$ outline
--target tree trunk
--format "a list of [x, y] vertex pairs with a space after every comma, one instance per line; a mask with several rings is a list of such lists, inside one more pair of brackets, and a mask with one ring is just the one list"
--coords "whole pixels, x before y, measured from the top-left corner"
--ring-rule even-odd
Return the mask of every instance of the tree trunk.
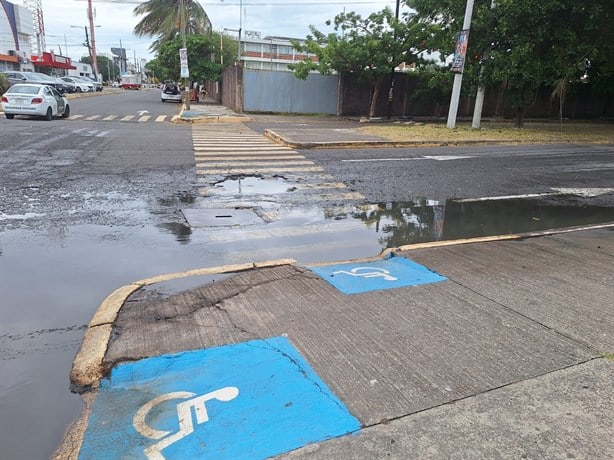
[[375, 117], [376, 113], [376, 111], [377, 103], [380, 91], [379, 84], [376, 82], [373, 86], [372, 97], [370, 103], [369, 114], [369, 118], [371, 118]]
[[522, 106], [516, 108], [516, 127], [519, 128], [523, 128], [524, 122], [525, 108], [526, 107]]

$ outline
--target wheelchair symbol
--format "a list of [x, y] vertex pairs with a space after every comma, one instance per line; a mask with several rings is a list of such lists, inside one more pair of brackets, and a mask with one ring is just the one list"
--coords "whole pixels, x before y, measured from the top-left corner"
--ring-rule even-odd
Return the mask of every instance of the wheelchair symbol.
[[371, 278], [380, 277], [387, 281], [396, 281], [398, 278], [391, 276], [389, 271], [385, 269], [381, 268], [373, 267], [357, 267], [350, 270], [351, 271], [340, 270], [333, 272], [333, 275], [342, 274], [358, 277]]
[[[144, 405], [138, 410], [133, 419], [133, 426], [142, 436], [159, 441], [143, 451], [149, 460], [164, 460], [162, 453], [163, 449], [191, 434], [194, 430], [192, 419], [192, 407], [194, 411], [197, 425], [207, 422], [209, 418], [205, 402], [213, 399], [221, 401], [230, 401], [238, 396], [239, 390], [235, 387], [227, 387], [199, 396], [190, 392], [176, 392], [160, 395]], [[188, 399], [177, 404], [177, 412], [179, 423], [179, 431], [173, 435], [171, 431], [156, 430], [146, 424], [146, 417], [153, 408], [161, 403], [173, 399]]]

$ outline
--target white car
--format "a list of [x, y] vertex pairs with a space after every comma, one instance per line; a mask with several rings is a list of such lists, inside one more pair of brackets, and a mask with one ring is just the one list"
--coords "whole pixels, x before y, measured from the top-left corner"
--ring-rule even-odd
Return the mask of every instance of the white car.
[[73, 77], [62, 77], [62, 81], [63, 80], [67, 82], [73, 83], [76, 87], [77, 92], [93, 92], [94, 90], [94, 86], [92, 82], [87, 82], [77, 78]]
[[67, 99], [51, 86], [38, 84], [15, 84], [9, 88], [7, 92], [3, 94], [1, 99], [4, 113], [7, 119], [12, 119], [17, 115], [21, 115], [38, 116], [43, 117], [47, 120], [51, 120], [55, 116], [60, 116], [66, 119], [70, 114], [70, 107]]
[[163, 88], [161, 92], [161, 102], [171, 101], [176, 102], [182, 102], [182, 95], [181, 90], [179, 86], [174, 84], [166, 84]]

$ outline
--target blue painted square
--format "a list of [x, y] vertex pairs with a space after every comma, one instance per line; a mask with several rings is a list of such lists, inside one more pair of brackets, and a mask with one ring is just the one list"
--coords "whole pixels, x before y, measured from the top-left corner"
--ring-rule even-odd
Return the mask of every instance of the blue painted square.
[[306, 445], [360, 430], [360, 422], [351, 415], [285, 337], [268, 339], [144, 359], [133, 363], [122, 364], [113, 369], [110, 379], [103, 379], [93, 406], [80, 452], [79, 459], [230, 459], [260, 459], [280, 454]]
[[393, 256], [386, 259], [357, 263], [351, 263], [327, 266], [310, 267], [308, 268], [345, 294], [353, 294], [431, 283], [447, 280], [447, 278], [429, 269], [406, 258]]

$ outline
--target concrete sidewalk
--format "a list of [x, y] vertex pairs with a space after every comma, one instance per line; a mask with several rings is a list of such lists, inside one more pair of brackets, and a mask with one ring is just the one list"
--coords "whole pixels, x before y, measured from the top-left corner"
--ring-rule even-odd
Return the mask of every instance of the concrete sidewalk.
[[[97, 387], [100, 377], [123, 363], [150, 357], [285, 336], [362, 427], [345, 436], [334, 435], [325, 440], [297, 445], [283, 456], [295, 458], [613, 458], [614, 377], [614, 224], [533, 237], [511, 236], [470, 241], [407, 246], [393, 251], [393, 259], [411, 260], [448, 278], [444, 281], [346, 295], [331, 283], [335, 280], [317, 275], [318, 267], [301, 267], [289, 260], [220, 268], [144, 280], [119, 289], [109, 297], [91, 322], [71, 375], [74, 385]], [[178, 276], [223, 273], [227, 274], [201, 286], [169, 295], [156, 287]], [[237, 442], [233, 435], [249, 423], [249, 416], [226, 428], [229, 443]], [[67, 438], [67, 444], [80, 439], [86, 424], [84, 419]], [[354, 262], [366, 267], [383, 261], [378, 258]], [[208, 452], [204, 443], [203, 457], [226, 458]], [[285, 428], [270, 421], [272, 430]]]

